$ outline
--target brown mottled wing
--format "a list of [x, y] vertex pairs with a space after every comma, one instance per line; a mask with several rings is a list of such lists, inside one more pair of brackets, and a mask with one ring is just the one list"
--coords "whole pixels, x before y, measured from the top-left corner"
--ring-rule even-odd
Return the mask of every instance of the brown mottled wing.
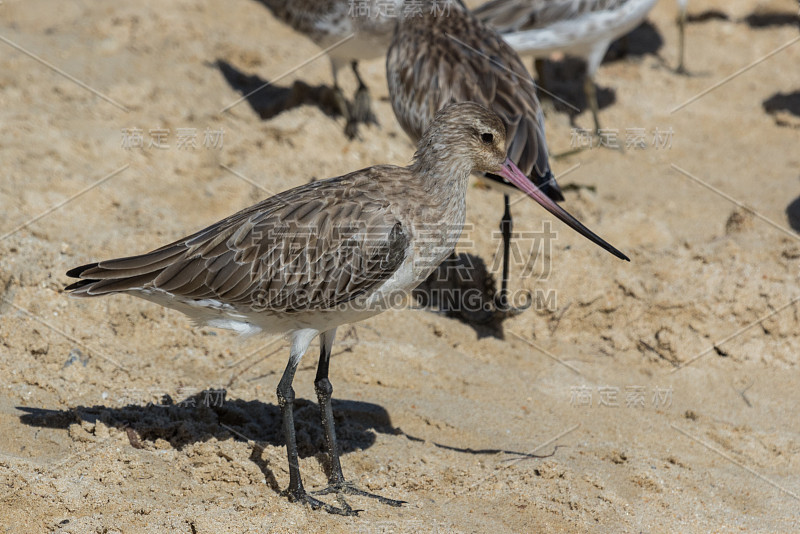
[[392, 276], [404, 261], [410, 238], [402, 224], [388, 209], [389, 204], [373, 173], [378, 169], [388, 172], [403, 172], [395, 167], [373, 168], [337, 178], [308, 184], [272, 197], [185, 238], [143, 255], [106, 261], [77, 268], [66, 274], [83, 279], [67, 287], [75, 296], [96, 296], [115, 292], [161, 290], [185, 299], [198, 300], [209, 299], [239, 307], [250, 306], [258, 310], [295, 311], [326, 310], [371, 292]]
[[613, 10], [631, 0], [493, 0], [478, 7], [472, 11], [473, 15], [482, 22], [502, 33], [512, 32], [542, 28], [557, 22], [576, 18], [586, 13], [607, 10]]
[[491, 30], [465, 11], [452, 7], [449, 15], [436, 17], [429, 13], [424, 16], [406, 18], [399, 24], [387, 57], [387, 74], [390, 96], [395, 114], [407, 134], [414, 140], [418, 140], [437, 111], [452, 102], [473, 101], [489, 107], [499, 115], [507, 129], [508, 155], [517, 166], [539, 186], [553, 179], [550, 170], [541, 109], [535, 93], [535, 84], [516, 53], [495, 31]]

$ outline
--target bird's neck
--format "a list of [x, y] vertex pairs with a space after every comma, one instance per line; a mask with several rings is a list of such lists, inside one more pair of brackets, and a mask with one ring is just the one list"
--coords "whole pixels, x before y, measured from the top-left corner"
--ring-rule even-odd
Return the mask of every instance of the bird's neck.
[[471, 172], [471, 164], [465, 164], [444, 158], [432, 164], [427, 164], [418, 160], [412, 166], [412, 170], [417, 178], [421, 183], [422, 188], [432, 203], [444, 206], [450, 204], [464, 204], [466, 200], [466, 190], [469, 176]]
[[422, 192], [410, 208], [415, 214], [415, 228], [420, 238], [418, 255], [420, 259], [415, 265], [422, 279], [426, 278], [445, 258], [451, 254], [459, 240], [464, 227], [466, 214], [466, 190], [472, 164], [459, 164], [455, 159], [443, 157], [435, 161], [415, 160], [410, 169]]
[[471, 159], [468, 155], [453, 151], [452, 147], [447, 143], [423, 139], [420, 148], [417, 152], [409, 169], [421, 182], [422, 187], [431, 198], [435, 198], [439, 201], [456, 200], [465, 201], [467, 182], [473, 166]]

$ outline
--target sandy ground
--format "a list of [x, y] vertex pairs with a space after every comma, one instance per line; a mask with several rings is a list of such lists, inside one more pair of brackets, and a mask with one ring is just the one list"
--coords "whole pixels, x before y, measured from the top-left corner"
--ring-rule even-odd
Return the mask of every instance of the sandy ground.
[[[362, 65], [381, 126], [362, 129], [361, 140], [346, 141], [342, 122], [307, 104], [277, 114], [244, 101], [229, 109], [247, 84], [275, 79], [263, 99], [280, 102], [297, 79], [315, 87], [331, 82], [325, 57], [277, 79], [320, 50], [279, 23], [257, 1], [73, 2], [7, 0], [0, 5], [0, 162], [0, 297], [0, 529], [4, 532], [604, 532], [792, 532], [800, 528], [800, 350], [798, 264], [800, 257], [800, 120], [797, 27], [764, 13], [796, 11], [796, 2], [690, 2], [688, 77], [676, 75], [675, 2], [660, 2], [627, 55], [604, 64], [597, 77], [605, 101], [600, 120], [625, 143], [630, 128], [644, 128], [644, 148], [592, 148], [552, 161], [562, 185], [572, 184], [564, 206], [632, 258], [622, 263], [554, 221], [548, 249], [536, 258], [528, 254], [548, 219], [532, 201], [514, 204], [522, 261], [512, 266], [512, 288], [532, 290], [539, 299], [535, 307], [491, 331], [428, 311], [397, 310], [341, 330], [333, 351], [332, 378], [345, 475], [365, 488], [409, 503], [399, 510], [353, 496], [361, 516], [344, 519], [291, 504], [278, 493], [289, 482], [274, 390], [288, 354], [284, 339], [256, 338], [241, 342], [230, 332], [193, 329], [184, 316], [127, 296], [77, 301], [64, 296], [65, 270], [89, 261], [150, 250], [285, 188], [378, 163], [407, 163], [414, 149], [392, 117], [381, 60]], [[308, 488], [324, 487], [322, 440], [313, 394], [316, 344], [296, 377], [302, 468]], [[495, 268], [502, 197], [473, 186], [463, 247]], [[552, 153], [567, 153], [576, 142], [568, 114], [551, 110], [546, 120]], [[673, 109], [794, 39], [793, 44], [679, 110]], [[144, 148], [123, 148], [128, 129], [142, 129]], [[55, 71], [45, 61], [105, 96], [99, 96]], [[589, 128], [592, 118], [581, 112], [574, 124]], [[222, 147], [204, 135], [224, 130]], [[179, 146], [195, 129], [197, 147]], [[356, 88], [349, 73], [343, 74], [346, 93]], [[714, 8], [729, 19], [701, 16]]]

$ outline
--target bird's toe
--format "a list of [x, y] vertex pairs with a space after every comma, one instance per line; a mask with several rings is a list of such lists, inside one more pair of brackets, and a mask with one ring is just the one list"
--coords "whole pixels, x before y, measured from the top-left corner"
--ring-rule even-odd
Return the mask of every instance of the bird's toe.
[[333, 483], [321, 490], [313, 492], [316, 495], [336, 494], [338, 500], [346, 505], [342, 495], [360, 496], [374, 499], [382, 503], [390, 506], [399, 507], [406, 503], [406, 501], [398, 500], [389, 498], [360, 489], [351, 482], [344, 481], [337, 483]]

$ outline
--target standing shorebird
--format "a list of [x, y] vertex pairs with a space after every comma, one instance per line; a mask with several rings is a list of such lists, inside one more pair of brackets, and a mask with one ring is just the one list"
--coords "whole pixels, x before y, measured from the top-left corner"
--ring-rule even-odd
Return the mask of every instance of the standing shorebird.
[[676, 68], [676, 73], [687, 75], [688, 71], [685, 66], [685, 29], [687, 18], [687, 8], [688, 0], [677, 0], [679, 11], [677, 19], [677, 23], [679, 32], [679, 57], [678, 64]]
[[[536, 96], [535, 85], [516, 52], [493, 30], [479, 21], [465, 9], [452, 5], [450, 10], [423, 9], [421, 13], [403, 18], [399, 23], [387, 56], [387, 76], [391, 103], [398, 121], [412, 140], [417, 141], [433, 119], [436, 112], [452, 102], [477, 102], [492, 109], [502, 119], [508, 134], [508, 156], [528, 178], [526, 188], [536, 187], [556, 201], [564, 199], [550, 169], [542, 111]], [[485, 174], [489, 185], [501, 185], [504, 190], [504, 213], [500, 226], [503, 242], [503, 259], [502, 282], [497, 305], [503, 312], [511, 311], [508, 301], [509, 254], [512, 225], [508, 182], [492, 172]], [[580, 224], [576, 229], [602, 247], [618, 255], [616, 250]]]
[[[569, 224], [581, 225], [536, 188], [506, 156], [506, 131], [496, 114], [475, 103], [460, 103], [440, 110], [421, 139], [412, 163], [407, 167], [375, 166], [335, 178], [305, 184], [262, 201], [193, 234], [145, 254], [89, 264], [70, 270], [66, 275], [81, 279], [65, 288], [76, 297], [91, 297], [117, 293], [134, 295], [185, 313], [197, 324], [231, 329], [243, 333], [283, 333], [291, 337], [290, 359], [277, 388], [289, 465], [288, 498], [333, 513], [351, 515], [358, 513], [343, 499], [343, 493], [370, 497], [396, 507], [403, 503], [363, 491], [344, 479], [337, 449], [331, 403], [332, 387], [327, 374], [336, 327], [368, 318], [389, 308], [425, 279], [453, 250], [464, 225], [467, 181], [472, 172], [492, 172], [509, 180]], [[293, 378], [302, 357], [315, 336], [321, 335], [319, 364], [314, 382], [331, 462], [329, 485], [319, 494], [336, 493], [341, 507], [326, 504], [307, 493], [301, 481], [293, 413]]]
[[556, 51], [582, 58], [586, 63], [586, 77], [584, 81], [584, 91], [593, 116], [595, 132], [599, 132], [598, 106], [594, 76], [612, 41], [634, 29], [643, 21], [657, 0], [493, 0], [473, 10], [473, 14], [483, 22], [499, 31], [507, 42], [519, 53], [537, 58], [546, 58]]
[[[331, 62], [334, 85], [334, 103], [346, 120], [345, 133], [350, 140], [357, 136], [359, 124], [377, 124], [377, 119], [372, 111], [369, 91], [358, 73], [358, 61], [375, 59], [383, 57], [389, 44], [402, 0], [295, 0], [259, 0], [279, 19], [293, 27], [297, 31], [306, 35], [327, 52]], [[349, 63], [359, 85], [351, 103], [346, 100], [338, 82], [338, 71]]]

